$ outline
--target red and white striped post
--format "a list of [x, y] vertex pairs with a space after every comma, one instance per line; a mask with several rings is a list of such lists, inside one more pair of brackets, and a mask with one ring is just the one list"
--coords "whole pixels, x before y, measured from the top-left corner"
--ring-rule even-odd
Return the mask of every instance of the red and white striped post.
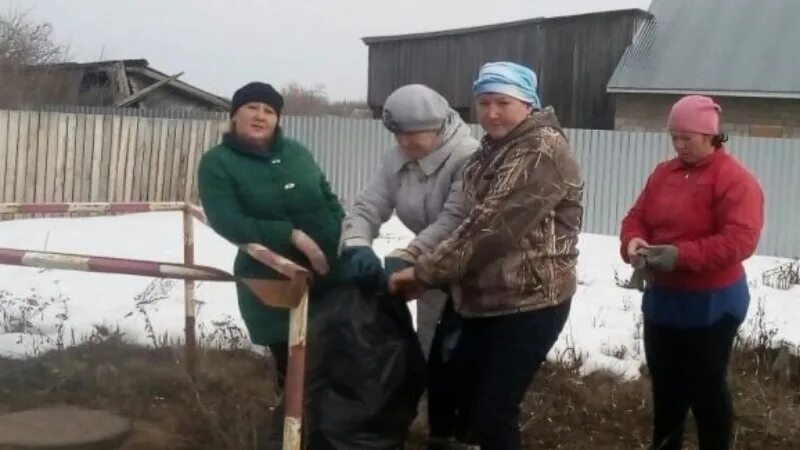
[[[195, 280], [186, 278], [184, 282], [185, 329], [185, 357], [187, 370], [191, 377], [195, 375], [196, 365], [197, 346], [196, 339], [196, 309]], [[184, 265], [194, 265], [194, 218], [185, 207], [182, 212], [183, 224], [184, 260]]]
[[286, 395], [283, 450], [299, 450], [303, 447], [302, 442], [305, 393], [306, 351], [308, 311], [308, 291], [306, 290], [298, 306], [290, 310], [289, 345], [289, 353], [285, 391]]

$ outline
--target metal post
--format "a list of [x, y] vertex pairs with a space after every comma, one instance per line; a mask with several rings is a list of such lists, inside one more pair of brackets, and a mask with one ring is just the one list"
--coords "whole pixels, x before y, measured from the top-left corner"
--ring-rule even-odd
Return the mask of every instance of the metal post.
[[303, 429], [305, 373], [307, 328], [308, 312], [308, 291], [306, 291], [297, 307], [291, 309], [290, 314], [289, 339], [289, 353], [285, 391], [285, 412], [283, 450], [299, 450], [303, 448], [302, 443]]
[[[185, 310], [185, 354], [187, 370], [190, 375], [194, 377], [196, 366], [196, 348], [195, 323], [196, 319], [195, 280], [185, 279], [184, 284]], [[184, 209], [183, 214], [184, 259], [184, 265], [194, 265], [194, 235], [193, 216], [189, 214], [188, 210]]]

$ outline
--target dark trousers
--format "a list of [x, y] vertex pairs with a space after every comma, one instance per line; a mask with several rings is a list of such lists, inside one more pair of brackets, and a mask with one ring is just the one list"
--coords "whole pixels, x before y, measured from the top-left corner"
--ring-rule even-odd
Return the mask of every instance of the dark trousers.
[[733, 422], [733, 405], [727, 382], [727, 370], [735, 337], [739, 322], [730, 316], [725, 316], [713, 326], [693, 329], [681, 329], [659, 325], [646, 320], [644, 326], [644, 338], [647, 363], [651, 374], [654, 412], [653, 449], [664, 450], [677, 450], [682, 449], [685, 419], [690, 407], [693, 412], [697, 426], [700, 450], [726, 450], [730, 448]]
[[[289, 351], [287, 343], [280, 343], [276, 344], [272, 344], [268, 346], [275, 366], [275, 388], [276, 392], [283, 392], [284, 390], [288, 364], [288, 355]], [[281, 394], [280, 402], [273, 411], [269, 425], [267, 440], [273, 442], [271, 445], [275, 448], [276, 443], [282, 442], [283, 432], [283, 425], [285, 412], [284, 403], [284, 398]]]
[[462, 318], [454, 309], [452, 299], [448, 299], [439, 319], [432, 342], [428, 359], [428, 419], [431, 438], [449, 438], [455, 436], [461, 426], [457, 409], [458, 393], [455, 381], [461, 375], [454, 370], [453, 355], [462, 331]]
[[276, 377], [276, 382], [282, 391], [283, 389], [288, 366], [288, 355], [289, 351], [287, 343], [279, 343], [275, 344], [270, 344], [268, 347], [275, 365]]
[[468, 431], [474, 435], [461, 437], [465, 442], [480, 444], [481, 450], [522, 450], [519, 423], [520, 405], [534, 377], [559, 335], [568, 317], [570, 306], [570, 301], [542, 310], [488, 318], [464, 319], [461, 339], [454, 355], [453, 368], [459, 377], [452, 381], [457, 382], [459, 395], [459, 410], [464, 412]]

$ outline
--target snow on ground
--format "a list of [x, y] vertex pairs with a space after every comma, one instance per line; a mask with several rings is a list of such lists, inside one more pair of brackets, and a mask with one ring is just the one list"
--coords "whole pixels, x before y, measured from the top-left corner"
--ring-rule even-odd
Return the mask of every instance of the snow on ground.
[[[105, 328], [118, 329], [133, 341], [149, 344], [165, 335], [177, 340], [183, 335], [183, 284], [179, 281], [162, 282], [142, 277], [0, 266], [0, 356], [23, 357], [83, 340]], [[583, 374], [606, 369], [628, 379], [637, 379], [644, 356], [641, 334], [640, 296], [638, 292], [617, 287], [615, 277], [627, 278], [631, 271], [618, 257], [618, 239], [614, 237], [585, 234], [581, 236], [578, 272], [579, 285], [568, 322], [549, 359], [570, 362], [577, 358], [581, 360]], [[111, 217], [30, 219], [0, 223], [0, 247], [178, 262], [182, 260], [181, 213], [149, 213]], [[741, 331], [746, 335], [758, 334], [758, 310], [763, 309], [762, 329], [775, 330], [774, 340], [800, 346], [800, 287], [782, 291], [762, 286], [760, 273], [788, 261], [770, 257], [754, 257], [746, 263], [753, 298], [748, 318]], [[197, 296], [201, 304], [198, 313], [199, 333], [205, 344], [230, 343], [244, 327], [239, 317], [233, 283], [204, 282], [198, 285]], [[236, 249], [202, 224], [196, 223], [196, 263], [230, 271]], [[375, 243], [376, 251], [382, 255], [408, 242], [412, 235], [396, 219], [383, 226], [381, 236]]]

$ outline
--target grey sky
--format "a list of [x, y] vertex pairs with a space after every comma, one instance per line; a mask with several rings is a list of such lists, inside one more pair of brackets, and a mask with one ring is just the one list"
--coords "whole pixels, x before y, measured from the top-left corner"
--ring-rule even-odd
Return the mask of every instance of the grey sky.
[[366, 98], [367, 48], [359, 38], [366, 36], [430, 31], [539, 17], [628, 8], [648, 8], [650, 0], [491, 0], [469, 5], [467, 0], [406, 0], [389, 2], [378, 0], [0, 0], [0, 11], [28, 11], [33, 18], [50, 22], [54, 26], [57, 39], [70, 45], [72, 58], [78, 61], [125, 58], [146, 58], [156, 69], [171, 73], [185, 71], [182, 79], [212, 92], [226, 96], [245, 82], [257, 79], [270, 82], [279, 87], [293, 81], [309, 86], [323, 85], [332, 99], [362, 99]]

